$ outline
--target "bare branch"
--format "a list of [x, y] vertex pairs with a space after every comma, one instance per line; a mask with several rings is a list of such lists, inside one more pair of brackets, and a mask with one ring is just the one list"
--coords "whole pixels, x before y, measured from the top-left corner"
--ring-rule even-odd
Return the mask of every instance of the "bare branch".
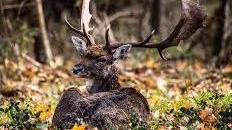
[[[18, 8], [22, 8], [22, 4], [14, 4], [10, 5], [4, 5], [2, 8], [2, 10], [8, 10]], [[37, 5], [36, 4], [32, 2], [30, 3], [24, 4], [23, 7], [29, 7]]]
[[137, 9], [135, 10], [124, 10], [116, 13], [110, 16], [109, 17], [109, 23], [116, 20], [117, 19], [123, 17], [132, 16], [136, 16], [142, 13], [142, 10]]

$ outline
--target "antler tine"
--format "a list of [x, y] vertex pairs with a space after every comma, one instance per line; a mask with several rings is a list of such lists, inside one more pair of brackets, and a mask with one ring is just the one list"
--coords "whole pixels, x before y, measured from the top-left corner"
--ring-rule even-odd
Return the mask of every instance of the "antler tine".
[[110, 29], [108, 27], [105, 33], [105, 43], [104, 50], [108, 52], [106, 53], [111, 53], [110, 43], [109, 38], [109, 31]]
[[[137, 47], [152, 48], [157, 48], [158, 51], [161, 58], [166, 61], [167, 59], [163, 56], [162, 51], [166, 48], [173, 46], [176, 46], [176, 43], [172, 42], [178, 35], [180, 31], [184, 25], [185, 20], [181, 18], [179, 22], [172, 33], [171, 34], [167, 39], [159, 43], [149, 43], [145, 46], [140, 46], [142, 45], [136, 46], [133, 47]], [[177, 44], [178, 46], [178, 43]]]
[[89, 37], [86, 31], [84, 23], [83, 26], [82, 24], [83, 30], [84, 31], [77, 29], [71, 25], [67, 19], [66, 15], [65, 17], [65, 21], [68, 27], [73, 31], [77, 33], [83, 37], [86, 38], [87, 42], [87, 44], [91, 46], [93, 43], [93, 42]]
[[93, 44], [86, 31], [85, 26], [83, 23], [82, 27], [83, 25], [83, 31], [85, 39], [86, 38], [88, 45], [92, 46], [91, 45]]
[[67, 16], [65, 14], [65, 21], [68, 27], [73, 31], [84, 37], [85, 37], [84, 33], [80, 30], [77, 29], [71, 25], [67, 19]]
[[140, 46], [144, 45], [149, 42], [153, 35], [154, 35], [155, 31], [156, 30], [152, 30], [152, 31], [147, 37], [145, 40], [136, 44], [131, 43], [134, 45], [132, 45], [133, 47]]
[[148, 46], [146, 45], [150, 40], [154, 34], [155, 32], [155, 30], [154, 30], [145, 38], [146, 39], [141, 42], [129, 43], [112, 43], [108, 45], [111, 45], [107, 48], [110, 48], [112, 50], [117, 48], [123, 45], [130, 44], [133, 46], [131, 47], [144, 47]]

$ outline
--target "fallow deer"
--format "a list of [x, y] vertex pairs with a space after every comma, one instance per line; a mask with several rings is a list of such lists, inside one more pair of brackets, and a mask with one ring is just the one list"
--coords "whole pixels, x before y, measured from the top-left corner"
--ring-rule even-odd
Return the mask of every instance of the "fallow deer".
[[130, 119], [134, 113], [140, 121], [142, 125], [146, 125], [147, 120], [149, 113], [149, 109], [148, 104], [144, 96], [137, 91], [133, 88], [122, 88], [118, 81], [117, 70], [114, 64], [114, 60], [125, 58], [127, 54], [131, 48], [131, 45], [123, 45], [117, 48], [112, 52], [110, 53], [106, 51], [104, 46], [92, 44], [88, 44], [84, 41], [78, 37], [72, 36], [72, 41], [77, 49], [80, 53], [82, 57], [81, 61], [73, 67], [73, 74], [78, 77], [92, 79], [87, 85], [87, 91], [91, 94], [87, 96], [83, 96], [78, 89], [74, 88], [65, 91], [60, 100], [55, 112], [53, 119], [53, 125], [59, 128], [67, 128], [71, 123], [71, 127], [74, 123], [78, 123], [77, 120], [83, 120], [96, 127], [105, 129], [110, 127], [115, 128], [124, 128], [129, 127]]
[[151, 43], [150, 40], [154, 32], [154, 30], [143, 42], [133, 43], [110, 43], [108, 37], [109, 30], [107, 30], [105, 34], [106, 42], [104, 46], [95, 44], [93, 39], [89, 32], [91, 29], [88, 25], [91, 18], [88, 7], [90, 0], [83, 0], [82, 16], [85, 14], [87, 18], [83, 18], [81, 22], [81, 30], [76, 29], [70, 24], [66, 18], [65, 19], [68, 27], [82, 36], [85, 40], [75, 36], [72, 36], [72, 41], [76, 49], [80, 52], [82, 59], [80, 62], [73, 67], [73, 74], [79, 77], [91, 79], [91, 82], [86, 85], [87, 89], [90, 94], [88, 95], [82, 95], [77, 88], [71, 88], [64, 92], [58, 104], [54, 114], [52, 122], [54, 126], [60, 129], [70, 128], [76, 123], [81, 123], [82, 121], [88, 124], [101, 129], [108, 129], [112, 128], [121, 129], [129, 129], [130, 118], [134, 113], [140, 124], [146, 126], [149, 115], [149, 107], [147, 101], [143, 95], [133, 88], [128, 88], [122, 87], [118, 81], [117, 72], [114, 62], [116, 60], [125, 58], [131, 47], [157, 48], [162, 59], [166, 59], [162, 55], [162, 50], [171, 46], [178, 45], [179, 41], [189, 38], [196, 30], [202, 26], [202, 23], [205, 18], [205, 14], [201, 9], [197, 2], [189, 0], [181, 0], [182, 4], [182, 15], [180, 20], [173, 32], [166, 40], [157, 44], [155, 43]]

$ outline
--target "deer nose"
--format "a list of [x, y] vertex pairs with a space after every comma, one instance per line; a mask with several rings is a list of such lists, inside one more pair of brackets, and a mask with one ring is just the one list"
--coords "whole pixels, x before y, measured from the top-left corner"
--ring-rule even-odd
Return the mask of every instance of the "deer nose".
[[84, 69], [84, 67], [82, 66], [74, 66], [73, 69], [73, 73], [76, 74], [77, 74], [83, 71]]

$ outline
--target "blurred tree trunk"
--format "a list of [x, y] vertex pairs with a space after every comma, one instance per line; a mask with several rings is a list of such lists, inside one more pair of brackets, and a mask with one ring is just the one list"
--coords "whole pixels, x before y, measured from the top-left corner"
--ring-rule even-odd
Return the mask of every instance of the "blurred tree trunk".
[[223, 33], [221, 37], [221, 49], [219, 53], [218, 54], [217, 62], [216, 65], [219, 66], [221, 64], [226, 64], [230, 62], [232, 62], [232, 44], [231, 46], [232, 42], [232, 29], [230, 23], [230, 2], [232, 1], [226, 0], [221, 0], [221, 8], [223, 8], [222, 12], [223, 11], [224, 12], [222, 18], [223, 16], [223, 27], [222, 29]]
[[229, 49], [229, 42], [227, 34], [228, 34], [229, 22], [229, 0], [220, 0], [220, 5], [218, 9], [217, 11], [216, 9], [215, 17], [217, 22], [216, 25], [217, 25], [216, 27], [215, 36], [213, 42], [214, 43], [213, 45], [212, 56], [214, 64], [218, 67], [223, 64], [226, 64], [230, 62], [229, 60], [231, 56], [226, 54], [229, 54], [227, 53], [228, 51], [230, 52], [232, 51], [227, 49]]
[[144, 38], [144, 36], [147, 32], [145, 31], [150, 29], [151, 28], [147, 26], [147, 25], [149, 21], [148, 18], [149, 20], [150, 15], [150, 11], [148, 7], [150, 7], [147, 5], [150, 5], [150, 1], [152, 0], [145, 0], [145, 1], [141, 6], [141, 7], [143, 11], [140, 15], [139, 17], [139, 21], [138, 34], [138, 38], [141, 42]]
[[139, 27], [138, 32], [139, 36], [139, 40], [143, 40], [145, 35], [150, 32], [150, 31], [155, 30], [155, 34], [159, 34], [160, 32], [160, 27], [161, 17], [163, 13], [163, 5], [164, 7], [162, 0], [147, 0], [142, 4], [143, 12], [140, 17], [139, 20]]
[[47, 58], [45, 50], [44, 44], [41, 43], [43, 43], [42, 39], [40, 35], [35, 35], [34, 38], [35, 41], [33, 46], [34, 50], [34, 52], [35, 60], [43, 64], [47, 63]]
[[228, 3], [228, 0], [221, 0], [220, 2], [220, 6], [217, 11], [216, 10], [215, 17], [217, 22], [217, 26], [216, 26], [217, 28], [215, 34], [213, 47], [212, 54], [213, 57], [218, 56], [222, 48], [222, 44], [223, 40], [224, 31], [226, 16], [226, 7]]
[[[50, 45], [46, 28], [45, 20], [43, 11], [42, 0], [34, 0], [36, 1], [36, 5], [38, 18], [38, 22], [40, 30], [40, 35], [38, 36], [36, 36], [35, 40], [34, 51], [37, 62], [38, 61], [42, 63], [47, 62], [45, 63], [49, 63], [51, 62], [53, 58]], [[38, 45], [39, 44], [41, 45]]]
[[232, 39], [232, 34], [230, 20], [230, 0], [219, 0], [219, 6], [215, 11], [213, 15], [209, 18], [208, 19], [206, 23], [206, 28], [202, 29], [199, 33], [193, 40], [191, 43], [189, 50], [193, 49], [196, 45], [201, 45], [201, 49], [204, 51], [205, 57], [205, 61], [218, 67], [225, 65], [229, 63], [232, 63], [232, 43], [231, 45]]
[[161, 0], [151, 0], [150, 4], [151, 3], [150, 7], [151, 5], [150, 9], [151, 13], [150, 21], [150, 25], [152, 29], [156, 30], [156, 34], [159, 34], [160, 30], [161, 13], [163, 6], [162, 2], [161, 1]]

